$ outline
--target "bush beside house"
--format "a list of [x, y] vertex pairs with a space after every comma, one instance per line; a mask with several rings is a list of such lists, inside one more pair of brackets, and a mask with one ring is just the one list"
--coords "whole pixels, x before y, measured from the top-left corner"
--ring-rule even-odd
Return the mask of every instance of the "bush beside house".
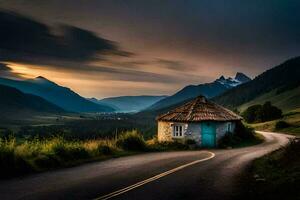
[[263, 140], [262, 136], [255, 133], [255, 131], [253, 128], [246, 126], [241, 122], [240, 122], [236, 124], [235, 132], [231, 133], [232, 132], [227, 132], [225, 136], [220, 140], [219, 145], [220, 148], [237, 147], [241, 147], [245, 146], [254, 145], [262, 142]]

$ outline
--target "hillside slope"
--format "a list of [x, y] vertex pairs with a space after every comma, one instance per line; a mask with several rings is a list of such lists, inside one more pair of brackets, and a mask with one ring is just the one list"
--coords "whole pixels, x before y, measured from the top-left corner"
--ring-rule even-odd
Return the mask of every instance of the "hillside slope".
[[267, 101], [269, 101], [274, 105], [278, 107], [284, 111], [282, 112], [287, 112], [292, 110], [296, 108], [300, 108], [300, 86], [299, 86], [295, 88], [278, 94], [277, 89], [273, 90], [272, 91], [262, 95], [238, 107], [238, 110], [243, 111], [249, 107], [250, 106], [257, 104], [262, 104], [266, 102]]
[[[251, 81], [241, 85], [237, 86], [237, 87], [225, 92], [219, 96], [212, 99], [217, 103], [230, 108], [235, 108], [252, 100], [272, 91], [272, 90], [276, 90], [276, 94], [278, 95], [294, 89], [297, 91], [298, 86], [300, 86], [300, 77], [299, 79], [300, 71], [300, 57], [296, 57], [285, 62], [261, 74]], [[299, 97], [294, 104], [298, 106]], [[294, 107], [290, 108], [293, 109]]]
[[5, 118], [6, 119], [14, 119], [15, 117], [28, 116], [35, 114], [45, 114], [47, 113], [58, 114], [66, 112], [61, 108], [47, 101], [40, 97], [34, 95], [28, 94], [26, 94], [14, 88], [2, 85], [0, 85], [0, 108], [1, 112], [0, 113], [1, 119]]
[[56, 105], [66, 110], [74, 112], [111, 112], [115, 110], [108, 106], [100, 105], [93, 103], [82, 97], [70, 89], [65, 87], [59, 86], [58, 84], [54, 83], [43, 77], [38, 77], [34, 79], [23, 80], [25, 81], [7, 79], [5, 78], [0, 78], [0, 84], [5, 85], [16, 88], [21, 91], [25, 93], [33, 94], [34, 95], [39, 96]]

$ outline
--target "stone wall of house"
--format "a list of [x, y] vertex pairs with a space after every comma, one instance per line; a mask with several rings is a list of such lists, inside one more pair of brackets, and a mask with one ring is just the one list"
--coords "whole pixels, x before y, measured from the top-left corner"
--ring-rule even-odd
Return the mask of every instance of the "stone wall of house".
[[195, 141], [199, 145], [201, 145], [201, 123], [190, 123], [188, 124], [187, 125], [187, 129], [186, 127], [185, 135], [186, 139], [191, 139]]
[[[219, 122], [218, 124], [217, 122], [216, 129], [216, 137], [217, 143], [219, 142], [221, 138], [225, 136], [225, 135], [228, 131], [230, 132], [234, 132], [235, 128], [235, 122]], [[230, 123], [230, 130], [228, 130], [228, 126]]]
[[[158, 141], [167, 141], [182, 140], [191, 139], [196, 141], [199, 146], [201, 143], [201, 128], [200, 123], [181, 123], [165, 122], [159, 121], [158, 124]], [[183, 130], [184, 137], [180, 138], [173, 138], [172, 131], [172, 125], [176, 125], [177, 124], [181, 125], [184, 127]]]
[[[195, 140], [198, 145], [201, 145], [201, 122], [199, 123], [189, 123], [183, 124], [185, 123], [179, 123], [165, 122], [159, 121], [158, 124], [158, 140], [160, 141], [164, 141], [183, 140], [190, 139]], [[231, 124], [230, 128], [231, 126], [230, 132], [233, 132], [235, 128], [235, 122], [216, 122], [216, 136], [217, 144], [221, 138], [225, 136], [225, 135], [228, 131], [228, 124]], [[184, 137], [180, 138], [173, 138], [172, 131], [172, 125], [176, 125], [174, 124], [179, 124], [184, 126]]]
[[159, 121], [158, 124], [158, 141], [172, 141], [172, 131], [171, 124], [172, 123], [168, 122]]

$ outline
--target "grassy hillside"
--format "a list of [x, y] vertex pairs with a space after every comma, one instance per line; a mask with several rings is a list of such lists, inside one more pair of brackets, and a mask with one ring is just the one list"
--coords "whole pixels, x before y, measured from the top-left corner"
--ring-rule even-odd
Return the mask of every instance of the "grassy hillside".
[[[249, 124], [249, 125], [257, 130], [272, 131], [287, 133], [295, 135], [300, 136], [300, 108], [293, 110], [285, 114], [283, 118], [279, 120], [275, 120], [267, 122], [254, 124]], [[276, 123], [279, 121], [283, 121], [287, 122], [290, 126], [286, 128], [280, 129], [276, 129]]]
[[240, 111], [244, 111], [250, 106], [257, 104], [262, 104], [266, 102], [267, 101], [271, 101], [271, 103], [277, 107], [279, 107], [284, 112], [288, 112], [294, 109], [300, 108], [300, 86], [295, 88], [278, 94], [277, 89], [273, 90], [254, 99], [238, 107], [239, 112]]

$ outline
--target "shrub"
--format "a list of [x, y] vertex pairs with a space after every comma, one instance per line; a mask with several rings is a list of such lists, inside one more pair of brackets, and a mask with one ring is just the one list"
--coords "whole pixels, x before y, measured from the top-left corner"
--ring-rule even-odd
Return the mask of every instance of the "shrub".
[[177, 150], [185, 150], [189, 149], [189, 145], [185, 144], [185, 143], [177, 141], [168, 141], [160, 142], [156, 141], [156, 142], [151, 144], [150, 146], [149, 144], [149, 148], [153, 151], [160, 151]]
[[277, 119], [282, 118], [282, 111], [278, 108], [272, 105], [271, 106], [271, 102], [266, 102], [262, 105], [254, 105], [247, 108], [242, 114], [242, 115], [246, 121], [246, 122], [251, 123], [255, 123], [268, 121]]
[[277, 130], [282, 129], [290, 127], [290, 124], [286, 123], [288, 122], [282, 121], [278, 121], [277, 123], [276, 121], [275, 128]]
[[219, 142], [219, 146], [222, 148], [230, 147], [238, 145], [241, 141], [242, 139], [236, 135], [230, 132], [227, 132], [224, 137], [221, 138]]
[[125, 150], [134, 151], [141, 151], [146, 150], [146, 144], [144, 139], [142, 135], [138, 134], [137, 131], [130, 131], [132, 132], [127, 132], [123, 134], [118, 137], [116, 143], [117, 147], [121, 148]]
[[104, 155], [109, 155], [113, 154], [113, 150], [110, 146], [106, 145], [99, 145], [97, 148], [97, 152]]
[[253, 139], [255, 136], [255, 132], [254, 128], [253, 128], [246, 126], [241, 122], [237, 122], [235, 128], [234, 134], [238, 137], [242, 139]]
[[185, 142], [186, 145], [196, 145], [196, 141], [192, 139], [187, 139]]
[[79, 144], [75, 143], [76, 142], [68, 144], [63, 141], [61, 141], [55, 144], [54, 143], [53, 150], [54, 154], [56, 155], [60, 158], [66, 160], [70, 160], [83, 159], [89, 157], [89, 155], [85, 148]]
[[223, 148], [237, 146], [242, 145], [240, 144], [255, 140], [255, 134], [254, 129], [246, 126], [241, 122], [237, 122], [236, 124], [235, 131], [234, 133], [228, 132], [226, 133], [224, 137], [220, 139], [219, 144], [220, 147]]
[[261, 109], [262, 111], [262, 106], [260, 105], [255, 105], [248, 107], [242, 114], [242, 115], [246, 122], [251, 123], [253, 123], [259, 121], [260, 119], [259, 120]]

